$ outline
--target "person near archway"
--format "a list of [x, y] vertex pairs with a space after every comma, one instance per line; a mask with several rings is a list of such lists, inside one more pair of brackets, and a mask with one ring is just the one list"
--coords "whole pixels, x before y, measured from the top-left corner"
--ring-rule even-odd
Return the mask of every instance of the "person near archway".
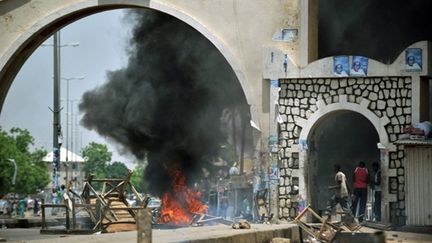
[[351, 214], [350, 205], [350, 200], [349, 196], [350, 192], [348, 185], [347, 186], [346, 175], [341, 171], [341, 167], [338, 163], [334, 165], [334, 170], [336, 174], [335, 179], [336, 185], [332, 186], [329, 186], [328, 189], [334, 189], [335, 191], [329, 202], [327, 204], [327, 208], [325, 213], [328, 215], [333, 211], [338, 203], [339, 203], [343, 211], [347, 214]]
[[373, 210], [374, 220], [376, 221], [380, 221], [381, 219], [381, 173], [380, 166], [378, 162], [373, 162], [372, 167], [374, 174], [372, 185], [374, 193], [374, 199]]
[[365, 165], [365, 162], [361, 161], [360, 161], [354, 171], [353, 177], [354, 187], [353, 185], [354, 191], [353, 189], [354, 198], [352, 207], [352, 211], [353, 215], [356, 215], [357, 208], [359, 205], [358, 219], [361, 223], [363, 221], [365, 213], [367, 197], [367, 190], [369, 182], [369, 172]]

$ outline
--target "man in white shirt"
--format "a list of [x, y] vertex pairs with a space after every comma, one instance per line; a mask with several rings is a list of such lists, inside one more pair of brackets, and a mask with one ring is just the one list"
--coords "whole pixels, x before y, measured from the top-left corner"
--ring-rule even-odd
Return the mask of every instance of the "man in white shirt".
[[350, 214], [351, 214], [350, 205], [349, 193], [349, 189], [347, 185], [346, 178], [345, 174], [341, 171], [341, 169], [340, 165], [336, 164], [335, 163], [334, 168], [334, 169], [336, 173], [335, 178], [336, 185], [332, 186], [329, 186], [328, 189], [334, 189], [335, 191], [334, 195], [332, 196], [330, 201], [328, 202], [327, 209], [327, 214], [328, 214], [333, 211], [334, 211], [336, 205], [339, 203], [345, 213]]

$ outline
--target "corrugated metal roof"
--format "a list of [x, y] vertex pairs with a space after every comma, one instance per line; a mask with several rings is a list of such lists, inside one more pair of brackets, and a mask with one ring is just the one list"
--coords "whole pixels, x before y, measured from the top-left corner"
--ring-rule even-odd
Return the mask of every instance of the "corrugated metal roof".
[[395, 143], [395, 144], [402, 145], [419, 145], [432, 146], [432, 139], [405, 139], [401, 140], [397, 140]]

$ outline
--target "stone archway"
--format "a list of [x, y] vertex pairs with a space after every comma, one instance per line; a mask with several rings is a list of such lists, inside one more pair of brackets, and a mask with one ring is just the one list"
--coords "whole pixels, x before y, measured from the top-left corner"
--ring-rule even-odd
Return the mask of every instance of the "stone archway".
[[383, 195], [382, 211], [388, 210], [387, 206], [390, 200], [388, 194], [388, 192], [384, 189], [388, 187], [388, 183], [386, 179], [387, 175], [386, 167], [388, 169], [389, 160], [388, 151], [396, 151], [396, 146], [390, 142], [385, 127], [390, 121], [387, 116], [379, 117], [372, 112], [368, 108], [370, 101], [365, 99], [360, 102], [360, 104], [353, 102], [349, 102], [346, 95], [339, 95], [338, 102], [329, 104], [328, 105], [322, 100], [317, 101], [317, 110], [307, 119], [296, 118], [296, 124], [302, 128], [299, 137], [299, 146], [298, 150], [299, 154], [299, 174], [304, 176], [299, 177], [300, 194], [304, 195], [308, 195], [308, 198], [311, 198], [313, 191], [307, 181], [310, 163], [308, 149], [308, 140], [310, 139], [314, 129], [319, 126], [320, 122], [327, 117], [332, 116], [332, 114], [340, 112], [354, 112], [359, 114], [371, 123], [373, 128], [375, 128], [379, 139], [377, 145], [376, 145], [379, 150], [379, 156], [381, 167], [385, 169], [382, 171]]
[[333, 193], [333, 190], [328, 190], [328, 186], [335, 184], [334, 179], [334, 165], [337, 164], [341, 166], [341, 170], [345, 173], [348, 184], [352, 188], [352, 179], [353, 172], [360, 161], [364, 161], [372, 174], [371, 163], [380, 161], [380, 152], [376, 145], [379, 141], [378, 134], [373, 125], [361, 114], [357, 112], [348, 110], [340, 110], [329, 113], [318, 121], [313, 128], [308, 138], [308, 154], [307, 152], [308, 163], [305, 169], [305, 174], [307, 175], [306, 184], [310, 195], [309, 199], [310, 203], [315, 210], [324, 210], [330, 197]]
[[389, 139], [385, 127], [390, 121], [386, 116], [380, 117], [376, 116], [373, 112], [368, 109], [368, 106], [370, 102], [369, 100], [363, 99], [360, 104], [348, 102], [346, 95], [339, 95], [339, 102], [326, 105], [324, 101], [322, 100], [317, 101], [317, 106], [318, 110], [312, 114], [308, 120], [296, 120], [297, 124], [303, 128], [300, 134], [300, 140], [307, 140], [308, 137], [312, 129], [317, 123], [323, 117], [330, 113], [341, 110], [348, 110], [357, 112], [361, 114], [369, 120], [373, 125], [378, 133], [379, 137], [380, 144], [386, 148], [389, 148], [393, 146], [389, 141]]
[[[321, 119], [332, 113], [345, 110], [359, 113], [371, 123], [378, 134], [379, 139], [377, 146], [380, 152], [380, 157], [382, 181], [382, 218], [384, 222], [404, 222], [405, 204], [404, 186], [405, 186], [403, 161], [404, 155], [403, 146], [393, 144], [403, 132], [403, 128], [413, 121], [412, 103], [414, 98], [412, 94], [412, 80], [408, 77], [385, 77], [347, 78], [311, 78], [282, 80], [279, 102], [281, 119], [279, 136], [280, 154], [280, 178], [279, 189], [280, 207], [285, 214], [281, 217], [286, 218], [295, 216], [296, 206], [283, 204], [289, 199], [301, 202], [302, 198], [308, 198], [307, 171], [309, 165], [308, 156], [308, 141], [310, 134]], [[294, 198], [285, 192], [293, 182], [299, 186], [300, 199]]]

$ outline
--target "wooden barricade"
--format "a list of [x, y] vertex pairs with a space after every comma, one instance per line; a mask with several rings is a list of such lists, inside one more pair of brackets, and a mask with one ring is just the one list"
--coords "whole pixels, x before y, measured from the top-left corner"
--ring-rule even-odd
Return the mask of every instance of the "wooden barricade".
[[[62, 204], [42, 204], [42, 226], [41, 233], [53, 233], [57, 232], [62, 234], [76, 232], [111, 232], [136, 230], [137, 211], [146, 208], [147, 197], [142, 198], [130, 182], [132, 173], [130, 170], [128, 174], [124, 179], [96, 179], [92, 174], [88, 177], [84, 184], [83, 190], [80, 194], [70, 189], [69, 185], [63, 196], [64, 199]], [[48, 229], [46, 222], [46, 208], [60, 208], [65, 209], [65, 220], [66, 224], [65, 229]], [[93, 226], [86, 229], [77, 229], [77, 213], [85, 211], [92, 222]], [[137, 200], [137, 206], [133, 206], [129, 205], [126, 199], [127, 193], [131, 193]], [[96, 190], [95, 186], [97, 183], [101, 184], [101, 190]]]

